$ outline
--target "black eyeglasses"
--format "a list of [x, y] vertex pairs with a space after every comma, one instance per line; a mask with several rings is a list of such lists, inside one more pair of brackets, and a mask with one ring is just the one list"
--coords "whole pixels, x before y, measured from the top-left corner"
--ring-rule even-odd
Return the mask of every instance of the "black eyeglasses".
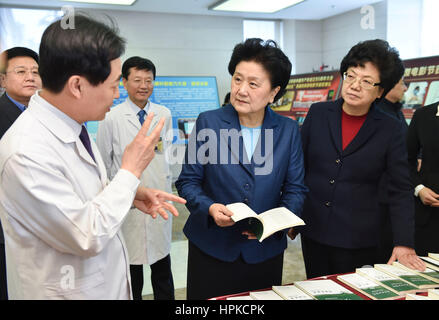
[[344, 72], [343, 75], [343, 80], [347, 83], [352, 84], [354, 83], [359, 79], [360, 86], [364, 89], [369, 90], [373, 89], [376, 86], [378, 86], [382, 83], [374, 83], [366, 79], [363, 79], [353, 75], [347, 72]]

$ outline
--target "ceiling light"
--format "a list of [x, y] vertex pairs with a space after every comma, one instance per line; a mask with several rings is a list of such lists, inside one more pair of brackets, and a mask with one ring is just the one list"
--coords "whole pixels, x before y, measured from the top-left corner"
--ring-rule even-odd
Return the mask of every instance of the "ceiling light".
[[73, 2], [92, 3], [100, 4], [119, 5], [131, 5], [137, 0], [63, 0], [66, 1]]
[[225, 11], [250, 12], [269, 13], [273, 13], [278, 11], [305, 1], [306, 0], [224, 0], [220, 1], [209, 7], [210, 10]]

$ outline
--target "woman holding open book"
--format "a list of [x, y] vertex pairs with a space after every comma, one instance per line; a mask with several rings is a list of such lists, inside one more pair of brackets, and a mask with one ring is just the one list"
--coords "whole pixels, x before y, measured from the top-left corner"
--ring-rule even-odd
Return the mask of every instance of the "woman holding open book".
[[378, 184], [384, 173], [388, 175], [388, 200], [392, 226], [394, 246], [393, 252], [388, 262], [392, 262], [396, 260], [412, 268], [424, 269], [425, 265], [417, 256], [414, 250], [414, 219], [413, 190], [409, 178], [406, 145], [400, 122], [376, 108], [376, 102], [387, 94], [400, 79], [402, 75], [395, 71], [403, 68], [398, 52], [384, 40], [372, 40], [357, 43], [341, 61], [340, 71], [343, 77], [341, 98], [335, 101], [316, 103], [311, 106], [301, 131], [305, 165], [305, 182], [309, 190], [305, 203], [302, 217], [307, 223], [302, 233], [302, 246], [307, 274], [308, 278], [331, 274], [353, 272], [356, 268], [376, 263], [380, 224], [378, 197]]
[[183, 230], [189, 241], [187, 291], [187, 299], [201, 299], [280, 285], [282, 279], [283, 253], [287, 245], [285, 230], [275, 233], [261, 242], [256, 240], [251, 221], [247, 219], [235, 223], [231, 218], [233, 214], [225, 205], [242, 201], [258, 214], [270, 209], [283, 206], [300, 216], [306, 190], [303, 181], [303, 160], [300, 135], [297, 122], [274, 113], [269, 106], [282, 96], [288, 83], [292, 64], [274, 41], [264, 41], [260, 39], [248, 39], [234, 48], [228, 69], [232, 77], [230, 103], [219, 109], [201, 113], [190, 136], [184, 164], [176, 185], [179, 194], [186, 199], [190, 215]]

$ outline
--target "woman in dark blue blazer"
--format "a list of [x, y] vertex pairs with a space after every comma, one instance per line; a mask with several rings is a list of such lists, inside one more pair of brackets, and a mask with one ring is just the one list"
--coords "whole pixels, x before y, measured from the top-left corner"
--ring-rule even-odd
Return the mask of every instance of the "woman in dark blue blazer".
[[230, 104], [219, 109], [200, 114], [189, 140], [184, 164], [176, 185], [179, 194], [186, 199], [190, 215], [183, 230], [189, 241], [187, 291], [187, 299], [205, 299], [217, 296], [281, 285], [284, 250], [287, 246], [286, 230], [276, 233], [262, 242], [257, 241], [247, 220], [236, 223], [230, 218], [233, 214], [224, 205], [236, 202], [244, 202], [258, 214], [273, 208], [284, 206], [300, 216], [306, 190], [303, 181], [303, 158], [297, 121], [276, 114], [268, 106], [282, 96], [290, 77], [291, 63], [273, 41], [264, 42], [260, 39], [249, 39], [235, 47], [228, 68], [232, 78]]
[[361, 42], [353, 47], [341, 62], [340, 71], [343, 76], [342, 98], [333, 102], [316, 103], [312, 105], [301, 129], [305, 166], [305, 183], [309, 189], [303, 211], [303, 218], [307, 223], [302, 232], [302, 246], [307, 274], [308, 278], [331, 274], [354, 272], [356, 268], [365, 265], [372, 265], [376, 262], [380, 225], [378, 194], [378, 184], [384, 173], [388, 176], [388, 199], [394, 239], [394, 249], [388, 263], [398, 260], [410, 267], [423, 269], [425, 266], [414, 251], [414, 218], [413, 191], [409, 178], [406, 146], [400, 122], [376, 108], [376, 100], [387, 94], [399, 80], [401, 76], [394, 70], [402, 65], [398, 52], [381, 39]]

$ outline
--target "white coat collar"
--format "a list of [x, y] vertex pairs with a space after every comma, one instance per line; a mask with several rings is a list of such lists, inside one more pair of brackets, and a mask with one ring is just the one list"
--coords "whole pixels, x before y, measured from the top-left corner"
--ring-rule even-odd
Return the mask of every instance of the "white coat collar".
[[30, 99], [28, 110], [50, 131], [61, 140], [65, 143], [71, 143], [76, 141], [80, 134], [82, 125], [76, 121], [41, 97], [38, 91]]
[[[97, 167], [102, 167], [103, 163], [98, 164], [93, 160], [81, 141], [79, 137], [82, 127], [82, 125], [57, 108], [39, 95], [37, 91], [30, 99], [28, 110], [54, 135], [64, 143], [75, 143], [80, 156], [89, 163]], [[97, 156], [99, 152], [91, 140], [91, 147], [97, 161], [101, 162], [100, 157]], [[101, 169], [98, 169], [102, 180], [104, 177], [102, 176]]]

